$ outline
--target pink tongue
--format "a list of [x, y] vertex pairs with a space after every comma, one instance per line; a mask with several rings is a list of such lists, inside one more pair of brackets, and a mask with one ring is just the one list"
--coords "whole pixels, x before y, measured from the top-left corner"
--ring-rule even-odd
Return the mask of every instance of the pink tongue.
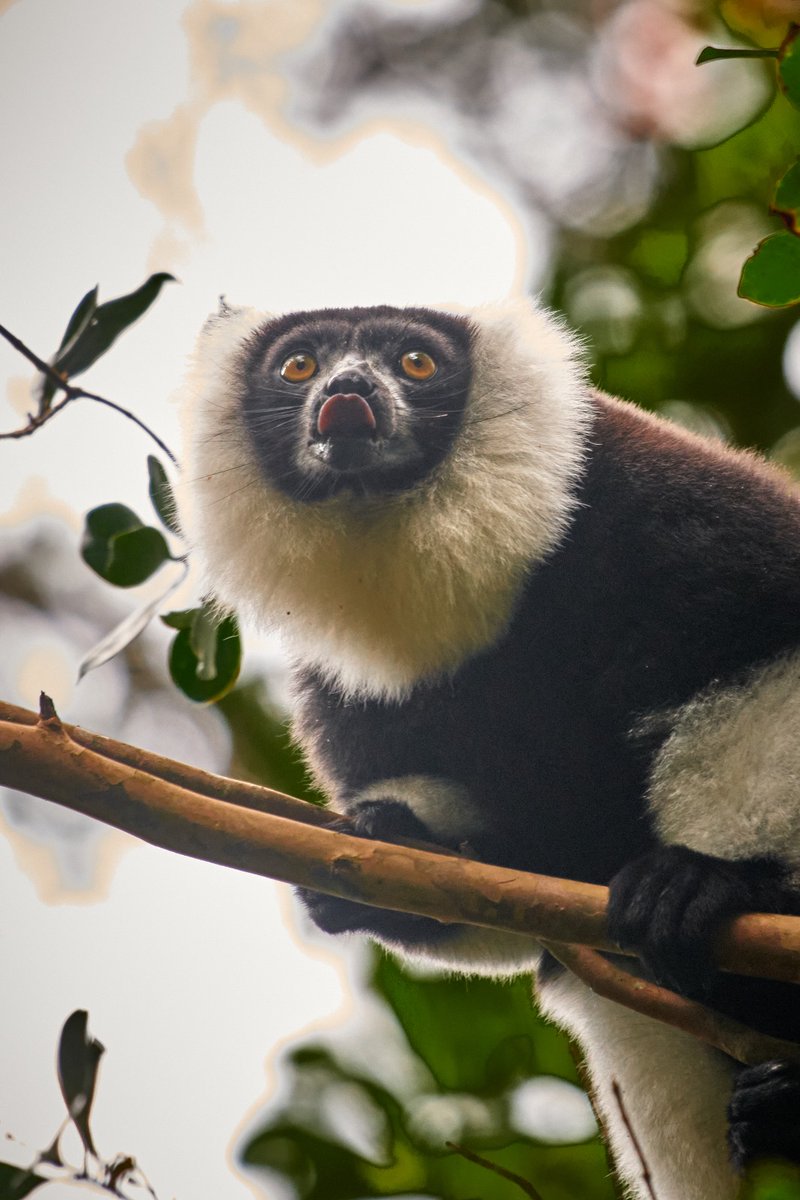
[[353, 393], [347, 394], [337, 393], [326, 400], [320, 410], [317, 419], [317, 428], [320, 435], [339, 434], [345, 436], [370, 434], [376, 427], [375, 415], [367, 402], [361, 395]]

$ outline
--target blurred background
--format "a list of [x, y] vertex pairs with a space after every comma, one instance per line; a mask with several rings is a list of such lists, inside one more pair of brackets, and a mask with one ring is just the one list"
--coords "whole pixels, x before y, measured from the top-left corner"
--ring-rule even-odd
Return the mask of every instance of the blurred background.
[[[762, 449], [791, 471], [800, 471], [800, 329], [794, 309], [771, 311], [736, 297], [740, 267], [760, 239], [782, 226], [768, 211], [776, 180], [800, 152], [800, 115], [777, 90], [772, 61], [737, 60], [693, 65], [703, 45], [778, 46], [798, 5], [786, 0], [222, 0], [0, 0], [0, 96], [4, 108], [0, 320], [44, 358], [53, 352], [79, 296], [99, 282], [101, 300], [132, 290], [152, 271], [175, 274], [153, 308], [79, 383], [136, 411], [179, 454], [176, 398], [198, 327], [219, 296], [272, 311], [354, 303], [481, 303], [523, 290], [562, 310], [584, 337], [597, 384], [708, 436]], [[567, 1046], [531, 1010], [528, 985], [411, 978], [367, 948], [314, 938], [278, 885], [165, 854], [30, 797], [5, 793], [0, 804], [0, 1128], [9, 1161], [25, 1162], [48, 1143], [62, 1116], [52, 1057], [61, 1022], [74, 1007], [88, 1008], [92, 1032], [106, 1044], [92, 1125], [102, 1153], [135, 1153], [161, 1198], [357, 1200], [386, 1195], [503, 1200], [521, 1189], [444, 1145], [464, 1145], [533, 1182], [545, 1200], [612, 1197], [606, 1161]], [[171, 688], [164, 664], [169, 631], [155, 625], [121, 656], [76, 684], [78, 662], [152, 585], [123, 594], [99, 582], [77, 555], [83, 512], [113, 500], [147, 514], [146, 436], [110, 411], [80, 400], [32, 437], [0, 444], [0, 698], [33, 707], [43, 687], [65, 718], [174, 757], [304, 794], [305, 779], [284, 731], [285, 680], [279, 646], [249, 629], [241, 684], [216, 708], [194, 707]], [[32, 379], [24, 359], [0, 343], [0, 429], [24, 425]], [[174, 606], [197, 602], [189, 580]], [[53, 1200], [76, 1189], [53, 1184]]]

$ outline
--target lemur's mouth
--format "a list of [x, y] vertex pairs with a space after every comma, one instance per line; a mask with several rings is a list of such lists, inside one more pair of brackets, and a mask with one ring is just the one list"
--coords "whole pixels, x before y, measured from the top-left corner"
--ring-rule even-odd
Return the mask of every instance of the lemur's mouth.
[[367, 399], [358, 393], [336, 393], [325, 400], [317, 415], [316, 430], [320, 437], [338, 439], [369, 438], [375, 435], [377, 427], [375, 414]]
[[317, 459], [336, 472], [358, 472], [375, 467], [382, 456], [383, 439], [378, 430], [378, 414], [365, 396], [354, 392], [332, 394], [325, 400], [316, 415], [311, 440], [311, 449]]

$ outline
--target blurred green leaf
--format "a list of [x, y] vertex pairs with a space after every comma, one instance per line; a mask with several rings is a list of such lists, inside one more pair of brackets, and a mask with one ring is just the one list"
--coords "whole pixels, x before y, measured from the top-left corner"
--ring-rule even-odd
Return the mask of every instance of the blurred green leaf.
[[748, 1168], [741, 1192], [740, 1200], [800, 1200], [800, 1167], [787, 1162], [761, 1161]]
[[104, 1052], [104, 1047], [99, 1041], [88, 1034], [88, 1013], [84, 1010], [75, 1010], [66, 1020], [61, 1032], [57, 1058], [57, 1069], [60, 1088], [69, 1114], [87, 1151], [96, 1154], [90, 1128], [90, 1115], [100, 1058]]
[[628, 258], [629, 264], [645, 275], [654, 282], [666, 286], [673, 286], [678, 283], [687, 258], [688, 240], [685, 230], [673, 230], [645, 229], [629, 253]]
[[781, 231], [764, 239], [744, 264], [738, 289], [739, 295], [764, 306], [780, 307], [800, 302], [800, 238], [787, 231]]
[[[366, 1078], [326, 1048], [314, 1043], [294, 1051], [284, 1063], [284, 1099], [280, 1108], [242, 1150], [244, 1162], [264, 1165], [288, 1176], [304, 1200], [361, 1200], [366, 1197], [419, 1195], [454, 1200], [521, 1200], [519, 1186], [445, 1148], [445, 1141], [454, 1140], [491, 1158], [492, 1162], [533, 1183], [547, 1200], [612, 1200], [614, 1193], [603, 1148], [598, 1139], [574, 1145], [543, 1145], [523, 1136], [509, 1125], [509, 1106], [502, 1097], [482, 1105], [469, 1092], [435, 1088], [421, 1081], [417, 1093], [409, 1096], [407, 1078], [400, 1096]], [[361, 1099], [382, 1113], [389, 1143], [372, 1154], [363, 1135], [354, 1137]], [[481, 1027], [487, 1013], [482, 1003], [475, 1007], [471, 986], [476, 980], [463, 981], [462, 1009], [471, 1015], [475, 1038], [474, 1053], [481, 1056]], [[489, 1126], [471, 1134], [463, 1122], [476, 1112], [488, 1115]], [[447, 1042], [451, 1032], [445, 1023], [433, 1032]], [[506, 985], [490, 984], [494, 997], [501, 998]], [[544, 1027], [535, 1019], [532, 1031], [537, 1042]], [[412, 992], [430, 980], [408, 980]], [[350, 1097], [356, 1098], [352, 1113], [342, 1112]], [[509, 1079], [520, 1073], [509, 1067]], [[459, 1048], [469, 1055], [466, 1043]]]
[[36, 1174], [31, 1170], [0, 1162], [0, 1197], [4, 1200], [21, 1200], [43, 1184], [50, 1182], [45, 1178]]
[[792, 25], [786, 38], [782, 44], [779, 55], [779, 77], [781, 88], [788, 99], [795, 107], [800, 108], [800, 36], [800, 26]]
[[[206, 703], [218, 700], [235, 685], [241, 665], [241, 643], [235, 616], [227, 616], [214, 626], [214, 675], [205, 679], [200, 672], [207, 669], [208, 657], [208, 647], [204, 645], [205, 658], [201, 659], [193, 645], [193, 628], [199, 617], [195, 617], [190, 626], [180, 629], [173, 641], [169, 657], [170, 674], [176, 685], [188, 698], [196, 702]], [[202, 613], [201, 608], [194, 613]]]
[[798, 224], [798, 215], [800, 211], [800, 158], [786, 171], [777, 186], [772, 206], [773, 211], [783, 217], [792, 232], [799, 233]]
[[[412, 1049], [421, 1058], [441, 1088], [491, 1096], [519, 1082], [522, 1077], [539, 1072], [557, 1075], [575, 1081], [575, 1072], [564, 1038], [540, 1018], [533, 1005], [530, 980], [522, 977], [502, 984], [483, 978], [462, 979], [447, 977], [412, 979], [390, 955], [379, 955], [371, 982], [386, 999], [400, 1023]], [[518, 1060], [504, 1048], [516, 1042], [517, 1049], [526, 1048]]]
[[317, 804], [325, 804], [324, 796], [311, 785], [308, 770], [298, 747], [292, 742], [286, 716], [274, 707], [270, 701], [264, 679], [256, 678], [238, 686], [222, 698], [219, 704], [219, 710], [229, 726], [232, 742], [232, 757], [231, 772], [234, 776], [249, 779]]
[[123, 504], [111, 503], [96, 508], [87, 513], [81, 547], [81, 554], [85, 562], [106, 581], [120, 587], [136, 586], [149, 578], [170, 556], [169, 547], [160, 531], [150, 526], [145, 526], [134, 512]]
[[182, 536], [176, 513], [177, 509], [172, 488], [167, 473], [161, 462], [153, 455], [147, 455], [147, 463], [149, 482], [149, 493], [154, 509], [164, 525], [168, 530], [178, 536]]

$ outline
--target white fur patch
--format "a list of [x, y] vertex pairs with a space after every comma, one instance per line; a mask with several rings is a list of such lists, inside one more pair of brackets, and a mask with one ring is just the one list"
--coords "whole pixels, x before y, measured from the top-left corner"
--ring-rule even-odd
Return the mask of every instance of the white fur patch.
[[456, 932], [445, 941], [434, 943], [429, 948], [418, 946], [412, 948], [371, 934], [374, 940], [384, 945], [404, 961], [428, 969], [444, 971], [453, 976], [480, 976], [496, 979], [509, 979], [521, 975], [532, 975], [542, 956], [542, 950], [537, 941], [528, 935], [474, 926], [459, 926]]
[[708, 691], [677, 712], [672, 732], [656, 759], [649, 788], [649, 800], [659, 834], [666, 842], [682, 844], [701, 852], [729, 859], [774, 856], [800, 869], [800, 655], [793, 654], [756, 672], [744, 685]]
[[430, 830], [434, 838], [452, 842], [467, 841], [485, 829], [486, 819], [472, 800], [465, 786], [434, 776], [419, 775], [415, 776], [408, 775], [378, 781], [358, 792], [347, 806], [348, 811], [363, 801], [388, 798], [403, 802]]
[[556, 546], [572, 516], [590, 412], [576, 341], [549, 315], [521, 299], [472, 314], [478, 329], [468, 418], [445, 465], [411, 493], [365, 501], [344, 495], [313, 506], [294, 502], [267, 485], [255, 460], [241, 412], [244, 341], [268, 317], [248, 309], [210, 322], [201, 336], [183, 407], [187, 432], [179, 499], [180, 517], [209, 589], [225, 605], [233, 606], [263, 626], [280, 627], [289, 650], [302, 662], [315, 666], [350, 695], [401, 697], [420, 679], [449, 671], [497, 638], [504, 628], [528, 569]]
[[[741, 1185], [728, 1162], [726, 1110], [732, 1087], [731, 1068], [724, 1058], [691, 1036], [599, 997], [567, 971], [544, 984], [539, 993], [540, 1010], [579, 1040], [592, 1081], [593, 1095], [608, 1133], [615, 1162], [631, 1197], [641, 1200], [715, 1200], [735, 1200]], [[652, 1178], [652, 1192], [644, 1185], [642, 1165], [623, 1121], [611, 1086], [617, 1080], [629, 1121], [643, 1149]]]

